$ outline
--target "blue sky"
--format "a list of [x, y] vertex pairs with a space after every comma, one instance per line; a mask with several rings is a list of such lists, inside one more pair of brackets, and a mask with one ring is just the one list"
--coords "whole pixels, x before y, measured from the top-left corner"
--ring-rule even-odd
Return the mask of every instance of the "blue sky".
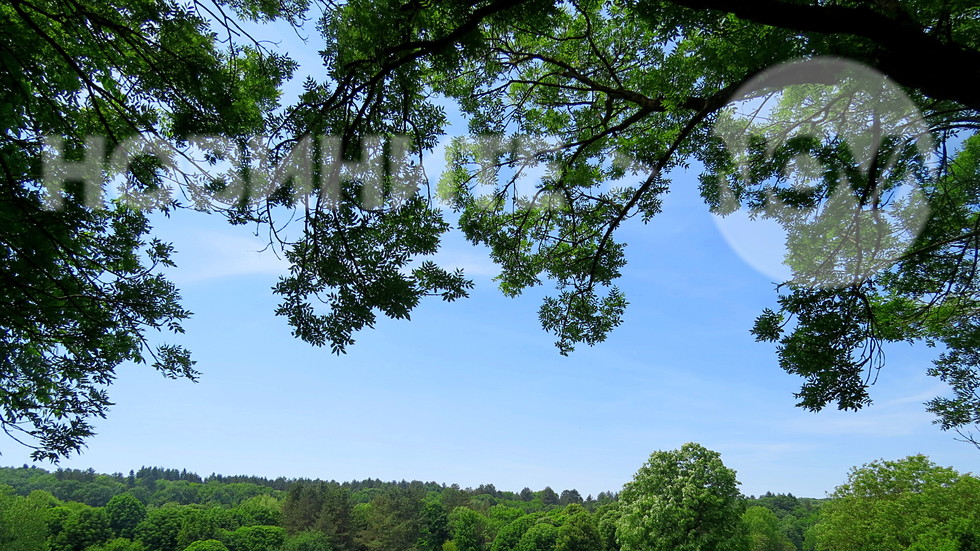
[[[937, 430], [921, 403], [944, 389], [925, 374], [930, 351], [903, 345], [888, 348], [888, 364], [873, 392], [876, 403], [866, 411], [808, 413], [794, 407], [793, 393], [800, 381], [778, 369], [772, 345], [755, 343], [748, 330], [761, 309], [774, 303], [773, 284], [732, 252], [698, 197], [693, 173], [677, 177], [662, 214], [646, 225], [630, 224], [622, 231], [630, 260], [621, 283], [631, 302], [624, 324], [606, 342], [562, 358], [537, 323], [536, 312], [543, 291], [508, 300], [494, 289], [494, 267], [482, 252], [453, 236], [437, 259], [446, 266], [464, 266], [477, 282], [471, 298], [456, 303], [424, 302], [409, 321], [381, 321], [376, 329], [361, 332], [348, 354], [338, 357], [292, 338], [284, 319], [273, 316], [276, 300], [270, 289], [285, 266], [244, 228], [227, 226], [218, 218], [185, 211], [158, 223], [158, 233], [175, 244], [179, 269], [172, 273], [193, 316], [181, 341], [195, 351], [201, 382], [169, 381], [144, 366], [123, 366], [111, 393], [116, 405], [82, 455], [63, 462], [63, 466], [111, 472], [156, 465], [213, 473], [338, 479], [418, 479], [472, 486], [490, 482], [502, 489], [577, 488], [583, 495], [619, 489], [653, 451], [695, 441], [721, 453], [726, 464], [738, 471], [746, 495], [775, 491], [820, 497], [843, 481], [849, 468], [879, 458], [894, 459], [918, 452], [965, 472], [973, 469], [978, 451]], [[27, 451], [4, 445], [5, 464], [26, 462]]]
[[[116, 473], [153, 465], [210, 473], [337, 479], [420, 479], [472, 487], [488, 482], [503, 490], [576, 488], [584, 495], [621, 488], [652, 452], [694, 441], [721, 453], [724, 463], [737, 470], [745, 495], [773, 491], [820, 498], [844, 480], [850, 467], [880, 458], [895, 459], [919, 452], [961, 471], [975, 470], [977, 450], [938, 430], [921, 403], [945, 390], [941, 383], [924, 375], [935, 350], [898, 344], [887, 348], [887, 366], [871, 393], [876, 403], [865, 411], [808, 413], [795, 407], [792, 395], [801, 381], [780, 371], [772, 345], [755, 343], [748, 331], [761, 309], [776, 304], [772, 278], [750, 266], [728, 243], [697, 194], [697, 173], [676, 174], [662, 213], [646, 225], [632, 221], [619, 232], [630, 259], [620, 283], [630, 302], [624, 323], [605, 343], [562, 357], [537, 322], [537, 307], [548, 286], [512, 300], [501, 296], [491, 278], [497, 272], [484, 253], [453, 234], [437, 258], [442, 265], [462, 267], [477, 283], [471, 297], [456, 303], [424, 302], [409, 321], [385, 321], [356, 335], [357, 343], [342, 357], [293, 339], [284, 319], [275, 317], [272, 287], [285, 267], [247, 227], [231, 227], [219, 217], [184, 211], [156, 222], [157, 235], [175, 244], [178, 269], [171, 273], [193, 315], [179, 341], [191, 348], [202, 376], [199, 383], [166, 380], [146, 366], [123, 365], [109, 395], [117, 403], [81, 455], [62, 462], [62, 466]], [[316, 73], [315, 47], [286, 32], [279, 35], [309, 73]], [[28, 463], [28, 450], [2, 442], [4, 464]]]

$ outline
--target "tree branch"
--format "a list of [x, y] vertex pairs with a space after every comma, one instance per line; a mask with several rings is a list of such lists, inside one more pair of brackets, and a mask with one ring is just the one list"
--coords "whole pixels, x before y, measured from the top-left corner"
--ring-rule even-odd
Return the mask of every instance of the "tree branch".
[[955, 101], [973, 109], [980, 109], [980, 88], [964, 84], [980, 81], [980, 51], [952, 42], [944, 42], [908, 17], [892, 17], [865, 7], [826, 6], [792, 3], [782, 0], [670, 0], [676, 5], [694, 9], [710, 9], [732, 14], [744, 20], [801, 32], [850, 35], [870, 40], [874, 45], [868, 57], [861, 60], [874, 66], [902, 85], [918, 89], [932, 97]]

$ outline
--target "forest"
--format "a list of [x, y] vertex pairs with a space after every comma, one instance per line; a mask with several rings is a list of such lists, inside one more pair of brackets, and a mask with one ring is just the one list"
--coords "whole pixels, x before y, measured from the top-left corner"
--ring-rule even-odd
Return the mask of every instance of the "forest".
[[691, 442], [676, 450], [655, 452], [622, 489], [583, 497], [576, 489], [502, 491], [487, 483], [472, 489], [432, 482], [364, 480], [345, 482], [210, 474], [207, 478], [185, 470], [145, 467], [128, 473], [100, 474], [92, 470], [58, 469], [52, 472], [28, 466], [0, 468], [0, 547], [6, 551], [637, 551], [641, 550], [816, 551], [974, 551], [980, 548], [980, 478], [937, 465], [921, 454], [892, 461], [878, 460], [853, 469], [835, 491], [820, 499], [770, 493], [747, 497], [738, 492], [734, 471], [724, 466], [718, 454]]

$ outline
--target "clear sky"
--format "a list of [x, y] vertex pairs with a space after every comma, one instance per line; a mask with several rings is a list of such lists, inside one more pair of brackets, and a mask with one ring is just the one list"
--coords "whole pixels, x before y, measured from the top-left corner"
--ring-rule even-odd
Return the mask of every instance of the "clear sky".
[[[772, 491], [819, 498], [845, 480], [849, 468], [880, 458], [895, 459], [920, 452], [961, 471], [977, 471], [978, 451], [936, 428], [922, 402], [943, 392], [945, 385], [924, 375], [935, 350], [898, 344], [886, 348], [888, 362], [872, 392], [875, 403], [865, 411], [808, 413], [795, 407], [792, 394], [802, 381], [779, 370], [773, 345], [756, 343], [749, 332], [755, 317], [776, 300], [772, 278], [753, 268], [727, 243], [697, 193], [696, 172], [676, 174], [662, 213], [646, 225], [632, 221], [620, 231], [630, 261], [619, 284], [631, 301], [624, 322], [605, 343], [562, 357], [537, 322], [537, 309], [547, 286], [512, 300], [499, 294], [491, 277], [497, 272], [484, 253], [453, 234], [436, 260], [444, 265], [464, 268], [477, 284], [470, 298], [455, 303], [423, 302], [409, 321], [385, 321], [356, 335], [357, 343], [342, 357], [294, 339], [284, 319], [273, 316], [277, 301], [270, 290], [285, 267], [247, 227], [231, 227], [220, 218], [186, 211], [156, 221], [157, 235], [175, 244], [178, 269], [171, 273], [193, 315], [179, 341], [191, 348], [202, 376], [199, 383], [167, 380], [146, 366], [123, 365], [109, 394], [116, 403], [81, 455], [62, 462], [61, 466], [121, 473], [144, 466], [182, 467], [194, 472], [336, 479], [424, 480], [472, 487], [488, 482], [503, 490], [576, 488], [584, 495], [621, 488], [652, 452], [694, 441], [721, 453], [724, 462], [737, 471], [745, 495]], [[28, 450], [0, 441], [3, 465], [28, 463]], [[316, 48], [284, 35], [287, 47], [294, 48], [307, 71]]]
[[[619, 489], [652, 452], [695, 441], [721, 453], [726, 464], [736, 469], [746, 495], [772, 491], [819, 497], [843, 481], [849, 468], [878, 458], [895, 459], [919, 452], [962, 471], [975, 470], [978, 451], [934, 427], [921, 402], [943, 391], [942, 384], [924, 375], [930, 352], [904, 345], [889, 347], [887, 365], [872, 393], [876, 403], [865, 411], [808, 413], [794, 407], [793, 393], [800, 381], [778, 369], [772, 345], [755, 343], [748, 330], [761, 308], [774, 305], [773, 284], [732, 252], [697, 196], [693, 173], [677, 179], [661, 214], [648, 225], [632, 224], [623, 229], [630, 260], [621, 283], [631, 302], [623, 325], [606, 342], [562, 358], [537, 323], [538, 291], [513, 300], [501, 296], [490, 277], [496, 272], [481, 250], [455, 240], [447, 243], [439, 262], [464, 268], [477, 282], [471, 298], [456, 303], [424, 302], [409, 321], [382, 321], [376, 329], [361, 332], [348, 354], [339, 357], [292, 338], [284, 319], [273, 316], [276, 300], [270, 290], [284, 266], [245, 228], [229, 226], [216, 217], [185, 212], [158, 223], [158, 233], [175, 244], [179, 269], [172, 273], [193, 316], [181, 341], [194, 351], [201, 382], [169, 381], [145, 366], [123, 366], [110, 393], [116, 404], [84, 452], [61, 465], [110, 472], [155, 465], [212, 473], [338, 479], [418, 479], [472, 486], [490, 482], [500, 489], [577, 488], [583, 495]], [[21, 464], [28, 453], [4, 441], [4, 464]]]

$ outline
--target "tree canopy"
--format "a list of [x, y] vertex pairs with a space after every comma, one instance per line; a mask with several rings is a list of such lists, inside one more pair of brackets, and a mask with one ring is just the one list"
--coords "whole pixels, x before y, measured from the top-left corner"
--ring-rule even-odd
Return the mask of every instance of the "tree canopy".
[[[980, 66], [980, 24], [969, 4], [918, 0], [871, 2], [659, 0], [581, 1], [512, 0], [454, 1], [357, 0], [320, 4], [324, 72], [307, 82], [298, 103], [278, 110], [278, 87], [295, 67], [286, 56], [251, 38], [235, 22], [280, 19], [302, 26], [308, 2], [141, 2], [19, 0], [0, 7], [1, 167], [0, 262], [6, 308], [1, 315], [0, 426], [51, 460], [78, 449], [92, 430], [87, 419], [105, 414], [115, 367], [125, 361], [148, 361], [168, 377], [196, 377], [189, 351], [175, 345], [151, 345], [148, 330], [178, 331], [186, 316], [177, 291], [156, 269], [171, 262], [169, 246], [151, 239], [143, 209], [188, 207], [221, 212], [234, 223], [264, 223], [293, 268], [275, 287], [279, 308], [298, 338], [342, 353], [380, 315], [406, 319], [427, 295], [455, 301], [473, 285], [463, 274], [426, 261], [452, 226], [440, 203], [450, 205], [458, 229], [473, 243], [487, 245], [500, 268], [499, 289], [511, 297], [548, 279], [556, 289], [540, 306], [539, 319], [562, 353], [601, 342], [621, 321], [628, 299], [615, 284], [627, 261], [617, 231], [627, 219], [656, 217], [674, 171], [700, 165], [702, 196], [720, 214], [742, 207], [783, 224], [795, 246], [787, 259], [795, 277], [778, 288], [777, 306], [763, 312], [752, 330], [758, 340], [777, 342], [781, 368], [804, 378], [797, 396], [801, 407], [858, 409], [872, 402], [868, 390], [883, 362], [883, 342], [921, 341], [943, 347], [930, 373], [951, 384], [952, 394], [929, 402], [943, 429], [966, 430], [980, 419], [977, 366], [978, 141], [974, 139], [980, 96], [967, 82]], [[446, 100], [460, 106], [472, 137], [455, 139], [440, 181], [429, 181], [417, 162], [447, 128]], [[202, 154], [205, 167], [233, 157], [228, 144], [247, 152], [231, 171], [171, 175], [161, 157]], [[167, 155], [133, 155], [115, 163], [70, 164], [115, 152], [137, 134], [166, 145]], [[775, 125], [744, 118], [726, 107], [747, 95], [755, 102], [772, 100]], [[859, 63], [890, 78], [864, 88], [846, 64], [818, 64], [828, 56]], [[79, 179], [97, 180], [98, 188], [121, 187], [120, 198], [102, 209]], [[892, 127], [878, 106], [893, 96], [909, 107]], [[748, 129], [741, 152], [719, 131], [741, 122]], [[250, 137], [270, 136], [262, 154], [249, 156]], [[822, 133], [790, 132], [829, 120], [839, 124]], [[546, 170], [527, 188], [520, 175], [536, 166]], [[290, 236], [277, 231], [284, 216], [299, 220]], [[919, 193], [922, 210], [899, 192], [910, 185]], [[802, 72], [786, 64], [802, 59], [818, 62]], [[207, 134], [225, 139], [201, 144], [192, 137]], [[932, 213], [918, 222], [910, 213]]]
[[938, 466], [925, 456], [917, 455], [894, 461], [879, 460], [852, 469], [847, 481], [836, 489], [830, 502], [821, 511], [819, 520], [812, 530], [815, 547], [818, 551], [847, 548], [875, 550], [975, 549], [980, 522], [975, 505], [980, 480], [970, 475], [961, 475], [952, 469]]
[[[150, 237], [146, 214], [132, 202], [97, 203], [98, 195], [113, 182], [132, 197], [159, 191], [160, 200], [147, 206], [167, 210], [179, 204], [164, 192], [167, 175], [157, 157], [135, 156], [123, 166], [122, 182], [102, 167], [100, 156], [129, 140], [154, 139], [175, 145], [194, 132], [241, 136], [262, 132], [278, 96], [278, 87], [294, 66], [283, 56], [256, 45], [224, 41], [210, 31], [209, 22], [229, 10], [244, 20], [295, 17], [307, 4], [254, 2], [182, 3], [158, 0], [128, 2], [21, 0], [0, 5], [0, 175], [0, 272], [3, 309], [0, 321], [0, 429], [34, 449], [33, 458], [55, 459], [78, 449], [92, 432], [90, 418], [104, 415], [110, 403], [106, 391], [120, 363], [130, 361], [148, 363], [170, 378], [196, 378], [189, 351], [178, 345], [157, 343], [155, 331], [182, 332], [181, 323], [191, 314], [179, 304], [179, 292], [158, 270], [171, 264], [172, 247]], [[43, 161], [54, 156], [63, 163], [88, 162], [83, 168], [59, 172]], [[67, 185], [44, 186], [46, 169], [48, 180], [60, 178]], [[234, 31], [230, 13], [225, 15], [229, 33]]]
[[687, 443], [677, 450], [654, 452], [634, 476], [633, 480], [625, 485], [620, 500], [622, 513], [617, 522], [616, 539], [623, 551], [653, 550], [702, 551], [745, 551], [748, 547], [742, 516], [744, 507], [742, 503], [735, 472], [723, 465], [719, 454], [694, 443]]
[[[596, 344], [620, 323], [627, 299], [614, 284], [625, 264], [624, 243], [616, 242], [616, 230], [630, 217], [648, 220], [658, 213], [672, 170], [702, 164], [702, 194], [710, 207], [723, 214], [741, 205], [784, 225], [797, 246], [788, 259], [796, 277], [781, 286], [777, 308], [765, 310], [752, 330], [758, 340], [777, 342], [781, 367], [805, 379], [797, 395], [800, 407], [858, 409], [872, 402], [868, 390], [882, 364], [884, 342], [921, 341], [946, 347], [930, 373], [953, 383], [953, 396], [930, 403], [944, 428], [964, 428], [976, 420], [976, 364], [973, 360], [976, 232], [974, 140], [977, 102], [958, 90], [958, 71], [934, 75], [922, 55], [932, 50], [942, 62], [977, 55], [976, 24], [967, 7], [915, 2], [818, 4], [806, 2], [766, 2], [767, 10], [716, 2], [491, 2], [475, 8], [449, 2], [432, 7], [355, 1], [327, 15], [332, 46], [324, 58], [333, 78], [311, 92], [289, 120], [308, 119], [316, 112], [344, 118], [342, 124], [316, 123], [312, 130], [359, 136], [408, 131], [415, 151], [421, 152], [441, 130], [437, 97], [454, 98], [468, 118], [470, 131], [489, 140], [457, 140], [436, 191], [458, 212], [460, 228], [470, 241], [488, 246], [501, 269], [500, 290], [512, 297], [548, 278], [557, 288], [538, 310], [541, 322], [564, 354], [578, 343]], [[781, 95], [774, 114], [796, 116], [774, 127], [753, 121], [742, 160], [715, 130], [733, 120], [725, 106], [746, 88], [756, 101]], [[905, 87], [895, 91], [881, 78], [867, 91], [852, 87], [839, 68], [788, 71], [756, 81], [780, 63], [831, 55], [865, 63]], [[902, 240], [908, 221], [881, 223], [886, 210], [908, 219], [909, 207], [896, 192], [910, 185], [920, 194], [920, 209], [933, 213]], [[286, 282], [278, 289], [296, 305], [290, 320], [306, 335], [314, 293]], [[902, 94], [911, 110], [899, 113], [906, 136], [881, 126], [882, 95]], [[311, 209], [306, 220], [327, 219], [334, 227], [327, 239], [348, 242], [347, 231], [333, 210]], [[790, 135], [785, 127], [812, 126], [829, 117], [844, 125], [826, 133]], [[518, 174], [536, 165], [547, 166], [546, 174], [527, 191], [519, 189]], [[394, 26], [410, 40], [347, 30]], [[304, 280], [323, 281], [337, 271], [330, 264], [303, 272]], [[406, 277], [401, 288], [417, 289], [401, 302], [407, 310], [425, 289]], [[935, 142], [935, 162], [915, 153], [926, 136]], [[847, 135], [847, 116], [859, 111], [857, 135]], [[799, 157], [817, 160], [814, 174], [804, 174]], [[830, 97], [813, 85], [841, 81]], [[966, 146], [955, 156], [948, 147], [958, 135]], [[354, 217], [346, 227], [359, 233], [363, 221]], [[367, 305], [371, 297], [350, 288]], [[392, 202], [385, 213], [406, 209]], [[774, 201], [788, 208], [768, 210]], [[301, 246], [319, 238], [309, 234]]]

